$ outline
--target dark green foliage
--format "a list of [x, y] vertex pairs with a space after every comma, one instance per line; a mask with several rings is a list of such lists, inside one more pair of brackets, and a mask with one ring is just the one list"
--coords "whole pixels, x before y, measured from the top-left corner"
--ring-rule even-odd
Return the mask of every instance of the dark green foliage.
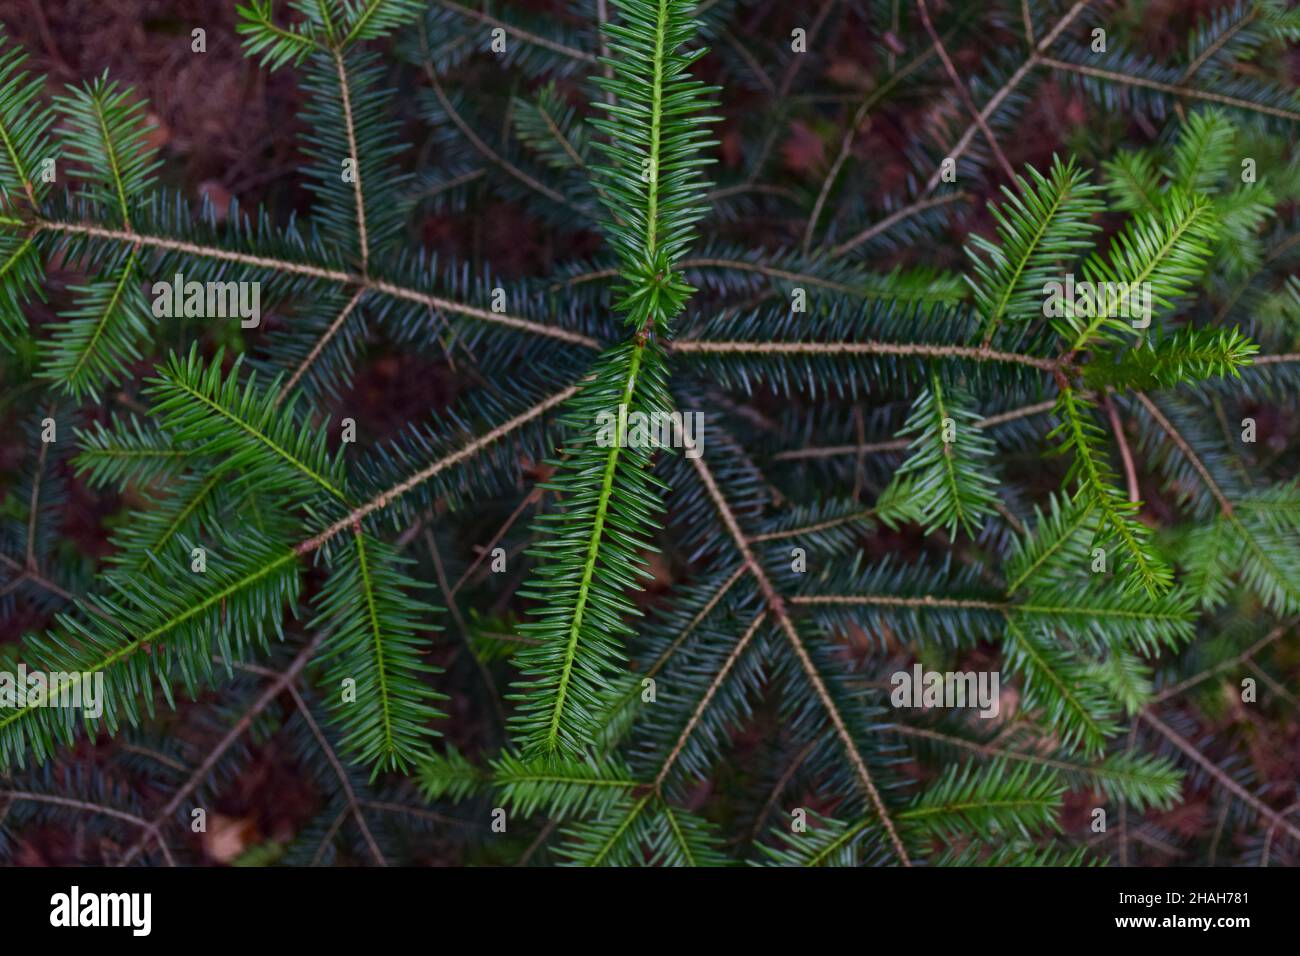
[[[815, 21], [781, 5], [653, 0], [483, 6], [450, 0], [247, 0], [234, 13], [248, 69], [293, 73], [300, 96], [301, 219], [280, 207], [194, 204], [162, 169], [142, 98], [107, 77], [55, 88], [0, 36], [0, 404], [17, 437], [0, 481], [0, 617], [21, 641], [0, 645], [0, 671], [52, 671], [55, 691], [103, 678], [102, 715], [34, 700], [0, 708], [0, 854], [9, 859], [29, 829], [87, 814], [102, 844], [83, 863], [203, 861], [198, 846], [179, 846], [185, 815], [253, 772], [289, 776], [310, 793], [288, 839], [265, 837], [235, 865], [416, 862], [591, 865], [1081, 865], [1140, 862], [1295, 862], [1300, 845], [1286, 787], [1257, 744], [1294, 704], [1294, 615], [1300, 612], [1300, 491], [1295, 480], [1300, 176], [1285, 58], [1300, 19], [1273, 0], [1215, 5], [1161, 61], [1140, 26], [1083, 3], [946, 4], [935, 20], [943, 44], [973, 66], [959, 97], [911, 6], [828, 4]], [[254, 330], [227, 316], [154, 315], [145, 291], [181, 272], [191, 282], [259, 283], [264, 322]], [[997, 676], [990, 714], [953, 699], [901, 704], [893, 690], [915, 671]], [[1059, 108], [1074, 83], [1101, 109]], [[1110, 31], [1106, 51], [1088, 46], [1094, 18]], [[1106, 832], [1079, 822], [1088, 810], [1109, 815]]]

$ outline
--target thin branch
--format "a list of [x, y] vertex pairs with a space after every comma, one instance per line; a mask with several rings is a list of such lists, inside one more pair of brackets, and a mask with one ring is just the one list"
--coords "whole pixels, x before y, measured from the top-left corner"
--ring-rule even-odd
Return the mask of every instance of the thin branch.
[[691, 462], [741, 554], [746, 566], [754, 577], [770, 610], [775, 616], [798, 658], [805, 675], [825, 709], [861, 785], [887, 832], [896, 854], [904, 867], [911, 866], [911, 861], [882, 799], [840, 713], [786, 611], [784, 601], [777, 593], [761, 564], [755, 559], [748, 541], [703, 459], [700, 455]]
[[536, 485], [521, 501], [504, 523], [481, 549], [456, 582], [448, 591], [449, 599], [454, 597], [459, 590], [527, 509], [539, 502], [545, 493], [545, 489]]
[[883, 219], [863, 230], [848, 240], [830, 249], [827, 254], [829, 258], [837, 258], [884, 232], [900, 222], [919, 214], [929, 209], [959, 201], [963, 201], [969, 198], [969, 194], [960, 191], [933, 197], [921, 199], [897, 210]]
[[1242, 98], [1200, 90], [1184, 85], [1166, 83], [1051, 58], [1044, 57], [1039, 60], [1045, 67], [1136, 87], [1151, 89], [1177, 96], [1205, 101], [1294, 121], [1300, 121], [1300, 112], [1256, 103]]
[[506, 728], [507, 719], [501, 700], [499, 691], [486, 665], [475, 652], [470, 640], [470, 632], [460, 611], [453, 592], [448, 583], [441, 555], [432, 529], [426, 527], [424, 531], [425, 542], [430, 552], [439, 589], [446, 597], [447, 605], [460, 633], [467, 651], [475, 663], [489, 695], [493, 710], [501, 728]]
[[1009, 181], [1015, 182], [1015, 175], [1012, 168], [987, 122], [974, 102], [965, 84], [961, 79], [939, 36], [931, 20], [925, 0], [916, 0], [924, 27], [929, 35], [950, 79], [956, 88], [961, 99], [985, 138]]
[[28, 791], [12, 790], [0, 790], [0, 796], [11, 800], [38, 803], [79, 810], [95, 815], [104, 816], [129, 823], [143, 830], [147, 838], [155, 839], [166, 858], [169, 866], [176, 866], [175, 862], [164, 842], [156, 824], [135, 815], [111, 807], [71, 798]]
[[417, 302], [429, 307], [532, 333], [594, 350], [602, 347], [599, 341], [583, 334], [556, 327], [548, 326], [531, 321], [463, 304], [383, 281], [362, 282], [365, 287], [396, 298]]
[[[1267, 867], [1269, 863], [1274, 835], [1279, 823], [1276, 821], [1270, 825], [1266, 833], [1262, 851], [1260, 866]], [[1300, 810], [1300, 801], [1296, 801], [1282, 811], [1282, 816], [1289, 815], [1297, 810]]]
[[[760, 149], [751, 167], [747, 180], [748, 185], [755, 183], [766, 164], [776, 139], [779, 124], [773, 124]], [[797, 54], [790, 59], [776, 92], [777, 101], [782, 102], [786, 100], [807, 55]], [[834, 5], [837, 0], [826, 0], [820, 8], [816, 17], [806, 32], [805, 38], [808, 45], [813, 44]]]
[[444, 92], [429, 54], [425, 27], [422, 21], [419, 25], [424, 57], [424, 70], [434, 93], [447, 116], [473, 146], [487, 159], [530, 188], [558, 203], [573, 208], [565, 196], [536, 179], [507, 160], [485, 142], [460, 115]]
[[1265, 804], [1246, 790], [1189, 742], [1179, 735], [1147, 709], [1140, 714], [1141, 718], [1197, 764], [1222, 787], [1277, 827], [1283, 830], [1294, 839], [1300, 840], [1300, 828], [1289, 822], [1277, 811]]
[[[700, 624], [714, 609], [725, 595], [747, 572], [747, 566], [742, 562], [692, 619], [647, 669], [637, 673], [642, 677], [653, 677], [668, 661]], [[636, 696], [638, 688], [633, 686], [610, 708], [611, 712], [619, 708], [630, 698]]]
[[1223, 661], [1192, 677], [1163, 689], [1160, 693], [1154, 695], [1151, 701], [1152, 705], [1161, 703], [1223, 672], [1250, 661], [1263, 649], [1277, 640], [1299, 623], [1300, 619], [1293, 619], [1277, 626], [1262, 638], [1234, 657]]
[[[890, 595], [856, 594], [846, 595], [821, 594], [817, 595], [796, 595], [790, 599], [792, 604], [814, 606], [820, 605], [869, 606], [910, 608], [940, 608], [994, 611], [1005, 614], [1014, 606], [1009, 602], [978, 599], [938, 598], [932, 595], [909, 597]], [[1019, 610], [1038, 610], [1037, 606], [1025, 605], [1014, 605]]]
[[333, 52], [339, 80], [341, 96], [342, 117], [344, 122], [352, 165], [355, 207], [361, 252], [361, 272], [367, 275], [369, 263], [369, 245], [361, 178], [360, 160], [355, 133], [354, 119], [351, 104], [349, 82], [341, 51], [336, 48]]
[[283, 685], [291, 695], [300, 714], [334, 771], [346, 800], [374, 860], [380, 866], [388, 866], [387, 862], [372, 834], [362, 811], [361, 806], [345, 769], [314, 718], [292, 679]]
[[[1030, 70], [1044, 62], [1043, 55], [1061, 34], [1093, 0], [1076, 0], [1076, 2], [1034, 48], [1026, 59], [999, 89], [990, 98], [980, 113], [981, 120], [988, 121], [1004, 100], [1016, 90]], [[955, 160], [964, 154], [978, 129], [977, 124], [971, 123], [948, 152], [948, 157]], [[942, 169], [936, 169], [928, 180], [923, 194], [928, 195], [938, 186], [942, 176]]]
[[296, 386], [308, 369], [312, 366], [326, 346], [336, 335], [353, 311], [365, 292], [365, 288], [358, 288], [351, 298], [325, 332], [316, 342], [282, 387], [276, 401], [276, 406], [280, 405], [291, 390]]
[[824, 179], [806, 226], [802, 244], [803, 254], [808, 255], [821, 213], [841, 169], [848, 158], [859, 126], [868, 115], [871, 108], [908, 75], [927, 62], [934, 52], [933, 47], [914, 58], [900, 70], [891, 73], [887, 81], [872, 91], [858, 107], [842, 138], [839, 151]]
[[716, 693], [759, 629], [767, 613], [760, 610], [735, 646], [728, 655], [721, 668], [717, 671], [665, 760], [652, 785], [656, 792], [661, 792], [664, 781]]
[[855, 342], [761, 342], [717, 340], [681, 340], [670, 343], [670, 350], [679, 353], [718, 354], [835, 355], [878, 355], [915, 356], [929, 358], [950, 358], [1026, 365], [1054, 373], [1059, 366], [1056, 360], [1018, 353], [1012, 353], [966, 346], [933, 345], [921, 343]]
[[36, 543], [35, 539], [39, 505], [39, 491], [45, 469], [50, 443], [42, 441], [38, 454], [37, 464], [33, 478], [31, 491], [28, 507], [28, 516], [26, 550], [26, 571], [31, 572], [37, 571], [37, 563], [35, 553]]
[[875, 514], [878, 509], [870, 508], [853, 514], [825, 520], [791, 529], [769, 532], [751, 536], [749, 540], [753, 543], [785, 539], [818, 532], [849, 523], [868, 519]]
[[471, 828], [476, 826], [476, 824], [432, 811], [422, 807], [414, 807], [401, 803], [372, 800], [361, 800], [360, 805], [367, 809], [410, 816], [421, 819], [426, 819], [441, 824]]
[[602, 347], [599, 341], [583, 334], [456, 302], [393, 283], [346, 271], [325, 268], [305, 263], [244, 253], [165, 237], [141, 234], [128, 230], [110, 229], [88, 224], [38, 220], [35, 224], [38, 229], [126, 243], [255, 267], [347, 285], [354, 285], [392, 297], [419, 303], [435, 309], [567, 342], [594, 350]]
[[349, 529], [372, 513], [387, 507], [411, 489], [451, 467], [476, 455], [484, 448], [572, 397], [579, 389], [575, 384], [555, 393], [501, 425], [476, 438], [456, 451], [430, 464], [349, 513], [297, 547], [297, 554], [307, 554], [319, 548], [342, 532]]
[[[37, 571], [26, 569], [24, 564], [0, 552], [0, 562], [19, 572], [21, 578], [61, 598], [68, 603], [76, 603], [78, 597], [59, 585], [45, 577]], [[86, 605], [88, 609], [102, 616], [107, 616], [106, 612], [94, 605]]]
[[1180, 82], [1184, 84], [1188, 83], [1208, 59], [1214, 55], [1234, 37], [1258, 16], [1260, 8], [1251, 6], [1248, 14], [1225, 31], [1203, 50], [1188, 66], [1181, 78]]
[[[797, 272], [747, 260], [710, 257], [688, 258], [681, 259], [677, 267], [683, 271], [698, 269], [716, 269], [755, 273], [769, 278], [825, 288], [842, 294], [856, 296], [866, 299], [893, 299], [906, 298], [892, 293], [865, 288], [853, 284], [834, 281], [811, 273]], [[584, 272], [550, 286], [549, 291], [553, 293], [568, 287], [618, 277], [618, 269], [611, 268]]]
[[271, 684], [263, 692], [193, 772], [185, 784], [178, 789], [167, 803], [154, 817], [151, 832], [128, 848], [121, 861], [121, 865], [126, 865], [142, 852], [149, 836], [159, 831], [161, 827], [209, 774], [223, 755], [239, 740], [251, 725], [254, 719], [274, 701], [277, 696], [292, 684], [297, 678], [325, 637], [325, 632], [316, 635], [297, 655], [286, 670]]
[[591, 54], [535, 34], [479, 11], [468, 8], [448, 0], [435, 0], [439, 5], [460, 15], [494, 27], [499, 27], [508, 34], [524, 42], [545, 48], [570, 58], [594, 65], [598, 63], [597, 58]]
[[349, 808], [343, 807], [335, 817], [330, 826], [326, 831], [320, 841], [311, 863], [313, 867], [319, 865], [327, 848], [333, 840], [349, 813]]
[[1189, 444], [1155, 404], [1143, 392], [1134, 392], [1137, 399], [1165, 432], [1192, 465], [1220, 506], [1222, 513], [1226, 516], [1233, 516], [1233, 506]]
[[[794, 460], [833, 457], [845, 455], [871, 454], [905, 450], [910, 444], [910, 439], [894, 439], [880, 442], [833, 446], [820, 446], [787, 450], [773, 454], [773, 460]], [[986, 417], [975, 424], [977, 428], [984, 429], [1001, 425], [1011, 421], [1051, 411], [1055, 408], [1056, 401], [1050, 400]]]
[[[790, 271], [761, 263], [744, 260], [700, 257], [683, 259], [677, 266], [683, 271], [708, 268], [756, 273], [770, 278], [820, 287], [844, 294], [856, 296], [866, 299], [885, 299], [896, 300], [908, 298], [892, 292], [878, 291], [846, 283], [838, 282], [807, 273]], [[604, 277], [606, 272], [617, 274], [616, 270], [604, 270], [599, 277]], [[588, 276], [597, 277], [596, 272]]]
[[778, 95], [776, 86], [766, 72], [753, 55], [730, 30], [722, 30], [722, 37], [731, 45], [757, 78], [758, 78], [768, 94], [774, 96]]
[[758, 838], [764, 821], [794, 775], [815, 748], [817, 741], [814, 739], [806, 744], [785, 769], [771, 790], [762, 808], [756, 816], [753, 826], [750, 831], [749, 842], [755, 842]]
[[1129, 502], [1136, 505], [1140, 500], [1139, 489], [1134, 462], [1124, 431], [1124, 427], [1116, 407], [1108, 390], [1103, 396], [1102, 402], [1107, 414], [1120, 454], [1125, 477]]

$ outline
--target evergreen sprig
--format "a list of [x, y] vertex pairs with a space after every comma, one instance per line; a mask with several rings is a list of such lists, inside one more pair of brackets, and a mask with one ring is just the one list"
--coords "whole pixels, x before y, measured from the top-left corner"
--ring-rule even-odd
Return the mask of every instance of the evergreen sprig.
[[[202, 860], [177, 828], [267, 754], [282, 754], [318, 799], [289, 843], [252, 846], [240, 863], [403, 862], [438, 851], [472, 862], [586, 865], [1082, 865], [1207, 846], [1164, 817], [1194, 791], [1222, 832], [1207, 852], [1236, 864], [1296, 860], [1300, 831], [1238, 741], [1237, 672], [1259, 681], [1251, 720], [1285, 712], [1300, 591], [1300, 502], [1289, 445], [1298, 391], [1295, 101], [1285, 67], [1300, 21], [1280, 2], [1239, 0], [1200, 18], [1168, 57], [1146, 56], [1143, 27], [1074, 5], [1028, 3], [1010, 20], [962, 2], [942, 11], [936, 42], [911, 8], [826, 9], [799, 51], [727, 0], [585, 0], [548, 13], [439, 0], [244, 0], [234, 30], [252, 67], [298, 80], [300, 177], [265, 205], [195, 203], [162, 167], [145, 100], [108, 76], [53, 87], [0, 35], [0, 408], [22, 436], [0, 470], [0, 619], [32, 633], [0, 648], [0, 672], [51, 672], [52, 687], [0, 711], [0, 858], [38, 825], [79, 826], [123, 863]], [[213, 315], [154, 315], [148, 293], [181, 272], [191, 282], [258, 283], [265, 321], [254, 331]], [[897, 707], [888, 678], [909, 668], [998, 674], [997, 714], [956, 706]], [[1039, 169], [1021, 160], [1037, 84], [1050, 73], [1108, 114], [1058, 117], [1075, 129]], [[1066, 810], [1081, 793], [1112, 815], [1111, 833], [1083, 832]], [[863, 23], [890, 39], [849, 71], [827, 51], [853, 49]], [[97, 687], [103, 708], [47, 705], [46, 695]], [[1086, 45], [1094, 13], [1111, 31], [1106, 52]], [[975, 65], [954, 92], [946, 50]]]

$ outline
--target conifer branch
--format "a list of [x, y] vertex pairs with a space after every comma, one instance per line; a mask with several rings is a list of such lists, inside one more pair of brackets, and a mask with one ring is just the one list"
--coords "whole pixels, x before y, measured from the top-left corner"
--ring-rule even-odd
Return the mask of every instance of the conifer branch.
[[[512, 163], [508, 161], [484, 141], [464, 120], [446, 95], [431, 62], [426, 59], [425, 72], [433, 92], [443, 110], [457, 128], [483, 157], [525, 185], [556, 203], [571, 207], [571, 204], [564, 195], [541, 182]], [[424, 36], [423, 24], [420, 35]]]
[[297, 687], [295, 678], [283, 685], [293, 698], [300, 717], [307, 724], [321, 751], [326, 756], [345, 796], [349, 808], [374, 862], [380, 866], [388, 866], [387, 862], [362, 811], [362, 803], [357, 796], [347, 772], [310, 710]]
[[128, 230], [106, 228], [89, 224], [38, 219], [33, 224], [36, 229], [100, 239], [234, 263], [361, 288], [406, 301], [416, 302], [437, 310], [515, 329], [591, 349], [600, 348], [600, 343], [588, 336], [562, 328], [543, 325], [533, 321], [464, 304], [392, 282], [345, 271], [325, 268], [307, 263], [257, 255], [160, 236], [141, 234]]
[[843, 242], [827, 250], [828, 257], [832, 259], [838, 258], [887, 231], [899, 223], [931, 209], [957, 202], [964, 202], [970, 198], [968, 193], [959, 191], [932, 197], [919, 199], [897, 210]]
[[352, 107], [349, 77], [341, 51], [336, 48], [331, 52], [336, 69], [341, 100], [342, 118], [346, 133], [351, 165], [356, 222], [361, 254], [361, 275], [367, 275], [369, 270], [369, 239], [367, 230], [360, 157], [357, 145], [355, 123]]
[[[0, 507], [0, 615], [35, 624], [10, 660], [54, 676], [41, 694], [0, 712], [1, 821], [7, 831], [64, 817], [127, 850], [125, 862], [202, 860], [195, 841], [166, 845], [167, 820], [238, 770], [266, 727], [322, 800], [282, 861], [406, 863], [411, 844], [372, 824], [471, 825], [388, 795], [386, 783], [415, 778], [427, 801], [507, 806], [532, 845], [579, 865], [716, 866], [765, 858], [778, 865], [1073, 865], [1148, 852], [1191, 858], [1182, 834], [1152, 839], [1136, 816], [1178, 805], [1188, 772], [1227, 795], [1208, 854], [1265, 864], [1300, 843], [1291, 812], [1251, 796], [1250, 768], [1202, 752], [1203, 707], [1175, 732], [1155, 715], [1158, 704], [1244, 668], [1285, 706], [1282, 642], [1300, 613], [1300, 491], [1277, 454], [1245, 454], [1228, 424], [1234, 406], [1290, 394], [1300, 357], [1286, 350], [1300, 305], [1291, 219], [1298, 186], [1282, 124], [1300, 117], [1278, 64], [1300, 21], [1271, 0], [1218, 10], [1194, 26], [1180, 64], [1130, 54], [1146, 37], [1138, 23], [1100, 21], [1119, 48], [1091, 59], [1067, 38], [1093, 3], [1012, 10], [1024, 47], [998, 50], [982, 31], [1007, 25], [979, 10], [887, 3], [860, 16], [819, 0], [800, 39], [850, 50], [864, 25], [881, 40], [880, 56], [832, 66], [832, 91], [764, 25], [739, 22], [720, 0], [612, 0], [550, 19], [514, 7], [499, 16], [458, 0], [292, 0], [283, 26], [271, 0], [239, 0], [235, 28], [250, 61], [299, 78], [306, 216], [197, 207], [161, 168], [143, 101], [105, 76], [52, 97], [4, 37], [0, 43], [0, 364], [28, 448]], [[878, 670], [978, 646], [996, 648], [1018, 712], [992, 729], [932, 711], [921, 728], [891, 723]], [[1038, 78], [1070, 80], [1106, 113], [1134, 115], [1126, 131], [1074, 109], [1068, 125], [1103, 137], [1099, 185], [1067, 150], [1042, 171], [1012, 169], [1004, 152]], [[455, 711], [495, 708], [505, 738], [464, 755], [438, 737], [443, 683], [459, 684]], [[1093, 791], [1122, 808], [1118, 845], [1060, 831], [1063, 793]], [[793, 788], [848, 799], [802, 834], [773, 824], [772, 807]], [[932, 120], [901, 141], [861, 130], [900, 91]], [[940, 195], [939, 157], [967, 163], [980, 137], [1001, 174]], [[436, 681], [437, 592], [473, 659]], [[280, 321], [244, 336], [219, 300], [248, 286]], [[780, 732], [739, 778], [727, 770], [734, 735], [775, 725]], [[377, 420], [357, 402], [400, 356], [400, 401]], [[970, 201], [993, 217], [956, 255], [939, 233]], [[292, 678], [264, 658], [304, 609], [314, 641], [290, 651]], [[889, 153], [868, 191], [844, 188], [855, 147]], [[1204, 624], [1262, 607], [1272, 619], [1210, 646]], [[716, 100], [727, 100], [722, 184], [707, 183]], [[1063, 451], [1066, 489], [1045, 496], [1028, 463]], [[75, 782], [44, 770], [83, 738], [96, 754]], [[371, 438], [338, 445], [329, 422], [365, 411]], [[722, 39], [706, 71], [745, 95], [699, 81], [700, 38]], [[85, 501], [107, 549], [74, 547]], [[493, 675], [498, 664], [518, 674], [507, 715]], [[281, 178], [241, 166], [232, 194]], [[965, 105], [936, 110], [926, 70]], [[213, 710], [224, 716], [195, 755], [190, 736]], [[1083, 282], [1048, 308], [1050, 284], [1080, 271]], [[584, 106], [569, 101], [580, 71], [600, 90]], [[1258, 183], [1234, 169], [1243, 146], [1262, 163]], [[102, 675], [102, 711], [72, 702]], [[449, 851], [468, 864], [492, 857], [477, 841]], [[322, 698], [296, 684], [311, 654]], [[148, 283], [176, 276], [171, 311]], [[777, 44], [779, 68], [760, 68], [752, 52]], [[430, 410], [393, 436], [391, 414]], [[481, 229], [485, 201], [510, 212]], [[1159, 321], [1132, 323], [1125, 302]]]
[[969, 91], [959, 75], [944, 46], [942, 41], [931, 20], [925, 0], [916, 0], [922, 23], [932, 42], [952, 83], [956, 88], [961, 99], [972, 116], [1001, 167], [1008, 180], [1014, 181], [1015, 175], [995, 136], [972, 99]]
[[301, 649], [287, 668], [262, 693], [193, 771], [146, 827], [146, 835], [125, 850], [121, 861], [122, 865], [129, 865], [144, 849], [149, 839], [156, 839], [161, 846], [162, 827], [209, 776], [220, 759], [248, 730], [256, 718], [297, 679], [325, 637], [324, 633], [319, 633]]
[[721, 493], [704, 459], [702, 455], [691, 461], [728, 531], [765, 598], [769, 611], [774, 615], [797, 657], [805, 675], [826, 712], [858, 780], [890, 838], [896, 854], [902, 866], [910, 866], [911, 862], [884, 803], [838, 708], [835, 704], [785, 609], [785, 601], [776, 591], [763, 568], [754, 557], [748, 541]]
[[96, 815], [100, 815], [124, 821], [146, 832], [146, 837], [155, 841], [164, 855], [169, 866], [176, 866], [175, 862], [156, 824], [136, 815], [112, 807], [66, 797], [20, 790], [0, 790], [0, 797], [11, 801], [20, 800], [69, 808]]
[[336, 335], [352, 313], [365, 293], [365, 288], [358, 288], [327, 329], [316, 341], [310, 350], [282, 386], [276, 400], [277, 406], [281, 404], [319, 357], [321, 353]]
[[706, 690], [659, 770], [653, 782], [656, 791], [661, 791], [667, 777], [690, 736], [698, 724], [703, 713], [708, 707], [714, 696], [763, 623], [765, 612], [760, 611], [746, 629], [740, 639], [729, 653], [721, 668], [715, 673]]
[[670, 348], [672, 352], [694, 354], [838, 355], [845, 354], [913, 356], [937, 359], [961, 359], [982, 362], [995, 362], [1023, 365], [1054, 373], [1060, 365], [1056, 360], [1031, 355], [965, 346], [931, 345], [919, 343], [859, 342], [772, 342], [718, 341], [703, 339], [687, 339], [672, 342]]
[[1141, 719], [1168, 740], [1218, 783], [1218, 785], [1270, 822], [1274, 826], [1283, 830], [1295, 840], [1300, 840], [1300, 828], [1246, 790], [1190, 743], [1147, 709], [1141, 715]]
[[[1094, 0], [1076, 0], [1006, 81], [989, 99], [979, 114], [981, 119], [987, 122], [1002, 104], [1018, 87], [1031, 70], [1044, 62], [1044, 55], [1056, 40]], [[946, 155], [955, 161], [964, 155], [979, 127], [973, 121], [948, 151]], [[936, 169], [927, 181], [923, 194], [929, 196], [942, 180], [942, 169]]]
[[526, 43], [543, 47], [568, 58], [591, 65], [598, 64], [598, 58], [589, 52], [577, 49], [536, 34], [480, 11], [469, 8], [452, 0], [436, 0], [438, 5], [459, 15], [474, 20], [490, 27], [503, 29], [507, 35], [513, 36]]
[[1218, 503], [1223, 514], [1227, 516], [1233, 515], [1234, 511], [1232, 504], [1193, 449], [1153, 401], [1142, 392], [1134, 392], [1134, 396], [1175, 444], [1183, 455], [1189, 461]]
[[1064, 72], [1101, 79], [1120, 84], [1155, 90], [1180, 97], [1214, 103], [1287, 120], [1293, 122], [1300, 121], [1300, 112], [1260, 103], [1234, 96], [1196, 89], [1189, 86], [1162, 82], [1145, 77], [1126, 74], [1069, 62], [1049, 57], [1042, 57], [1039, 62], [1046, 67]]
[[555, 393], [448, 455], [434, 462], [356, 508], [321, 531], [297, 546], [296, 554], [306, 555], [320, 548], [342, 532], [352, 528], [369, 515], [390, 506], [410, 490], [452, 467], [472, 458], [488, 446], [568, 400], [576, 394], [579, 388], [575, 385]]
[[851, 148], [859, 127], [867, 117], [871, 109], [900, 82], [927, 62], [937, 49], [933, 47], [922, 52], [897, 71], [892, 71], [888, 79], [864, 98], [848, 124], [836, 156], [829, 167], [807, 221], [801, 247], [805, 256], [810, 252], [816, 228], [833, 186], [851, 153]]

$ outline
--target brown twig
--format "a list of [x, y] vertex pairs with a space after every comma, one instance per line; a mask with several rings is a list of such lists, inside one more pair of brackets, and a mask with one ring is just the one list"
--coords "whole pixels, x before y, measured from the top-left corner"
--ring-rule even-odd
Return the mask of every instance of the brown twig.
[[1119, 450], [1126, 481], [1128, 500], [1135, 505], [1140, 501], [1138, 482], [1133, 458], [1125, 434], [1123, 424], [1108, 389], [1103, 395], [1102, 402], [1105, 409]]
[[217, 762], [247, 731], [256, 717], [264, 710], [297, 678], [325, 637], [323, 632], [316, 635], [297, 655], [286, 670], [265, 690], [210, 752], [161, 810], [155, 816], [152, 822], [153, 830], [131, 845], [123, 855], [120, 865], [126, 865], [142, 852], [148, 840], [175, 812], [194, 790], [198, 788]]
[[959, 75], [941, 40], [931, 20], [925, 0], [916, 0], [923, 25], [929, 35], [950, 79], [956, 88], [960, 97], [991, 148], [1009, 182], [1015, 182], [1015, 174], [1001, 147]]

